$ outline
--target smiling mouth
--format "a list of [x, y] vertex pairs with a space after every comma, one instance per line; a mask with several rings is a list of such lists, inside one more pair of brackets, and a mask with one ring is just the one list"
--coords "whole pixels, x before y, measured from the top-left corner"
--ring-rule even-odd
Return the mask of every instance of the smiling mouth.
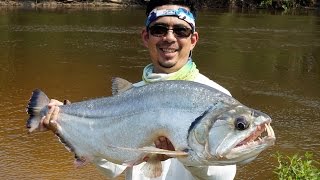
[[236, 145], [234, 149], [243, 148], [248, 148], [248, 146], [255, 146], [259, 145], [266, 144], [269, 142], [273, 142], [275, 139], [275, 135], [270, 123], [267, 123], [257, 126], [256, 130], [252, 133], [246, 138], [242, 141]]
[[173, 53], [177, 51], [177, 49], [169, 48], [158, 48], [165, 53]]

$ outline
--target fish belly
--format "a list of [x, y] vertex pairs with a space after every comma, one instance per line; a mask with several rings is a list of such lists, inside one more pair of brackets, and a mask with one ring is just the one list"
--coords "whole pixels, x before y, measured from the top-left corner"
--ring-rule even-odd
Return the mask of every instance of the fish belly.
[[[88, 159], [102, 158], [114, 163], [121, 164], [131, 161], [138, 161], [147, 155], [146, 154], [137, 150], [139, 148], [153, 146], [155, 139], [160, 136], [164, 136], [170, 139], [170, 140], [176, 149], [184, 149], [188, 147], [187, 141], [188, 131], [191, 124], [198, 115], [197, 113], [185, 110], [180, 110], [167, 108], [163, 108], [160, 110], [138, 111], [138, 112], [116, 116], [108, 116], [96, 118], [92, 118], [76, 116], [61, 113], [57, 122], [58, 126], [59, 135], [78, 156], [87, 158]], [[126, 147], [132, 150], [125, 150]]]

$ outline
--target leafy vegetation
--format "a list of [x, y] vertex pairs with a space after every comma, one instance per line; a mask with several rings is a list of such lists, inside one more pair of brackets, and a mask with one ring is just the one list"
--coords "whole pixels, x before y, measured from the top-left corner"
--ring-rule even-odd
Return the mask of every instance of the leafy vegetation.
[[[315, 8], [320, 6], [320, 0], [196, 0], [198, 8], [230, 8], [228, 7], [235, 8], [254, 9], [258, 8], [271, 9], [282, 9], [284, 10], [302, 8], [306, 7], [311, 8]], [[92, 3], [96, 4], [107, 3], [122, 4], [127, 6], [134, 5], [145, 5], [149, 0], [11, 0], [13, 2], [33, 2], [37, 3], [50, 2], [56, 2], [72, 4], [73, 3]], [[4, 0], [0, 0], [0, 2], [10, 2], [10, 0]]]
[[[315, 7], [319, 6], [320, 2], [319, 0], [229, 0], [229, 5], [234, 7], [249, 8], [254, 9], [258, 8], [271, 9], [281, 9], [285, 10], [290, 9], [294, 9], [308, 7]], [[201, 0], [204, 1], [206, 0]]]
[[319, 162], [313, 160], [312, 153], [310, 153], [306, 152], [304, 156], [300, 156], [296, 154], [291, 157], [287, 156], [285, 157], [281, 154], [278, 152], [276, 155], [279, 165], [276, 169], [275, 172], [278, 176], [279, 180], [320, 180], [320, 170], [313, 164], [318, 164], [319, 166]]

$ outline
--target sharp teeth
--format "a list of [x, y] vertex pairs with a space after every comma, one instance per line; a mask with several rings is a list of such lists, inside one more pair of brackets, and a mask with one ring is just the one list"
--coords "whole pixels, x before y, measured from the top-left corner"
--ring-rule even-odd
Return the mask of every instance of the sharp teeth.
[[268, 134], [268, 136], [271, 136], [271, 131], [270, 133], [269, 125], [267, 124], [265, 124], [266, 130]]
[[169, 53], [175, 52], [175, 49], [169, 49], [163, 48], [162, 50], [165, 52], [171, 52]]
[[275, 137], [274, 131], [273, 130], [271, 126], [269, 125], [271, 124], [266, 124], [266, 126], [267, 132], [269, 137]]
[[272, 127], [269, 125], [269, 129], [272, 137], [275, 137], [275, 135]]

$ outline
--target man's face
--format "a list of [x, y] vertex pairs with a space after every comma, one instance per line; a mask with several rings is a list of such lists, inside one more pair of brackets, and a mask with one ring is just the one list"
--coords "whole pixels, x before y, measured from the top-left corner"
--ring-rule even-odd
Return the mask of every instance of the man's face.
[[[187, 37], [179, 37], [170, 30], [163, 36], [158, 37], [151, 34], [144, 28], [142, 31], [142, 38], [144, 45], [148, 48], [152, 62], [154, 66], [154, 73], [170, 73], [175, 72], [185, 65], [188, 60], [189, 55], [190, 51], [194, 48], [198, 40], [198, 33], [196, 32]], [[151, 23], [149, 27], [156, 25], [166, 26], [170, 29], [177, 27], [186, 27], [191, 29], [191, 26], [185, 21], [173, 16], [163, 16]], [[166, 5], [156, 8], [159, 9], [177, 9], [182, 6], [170, 5]]]

